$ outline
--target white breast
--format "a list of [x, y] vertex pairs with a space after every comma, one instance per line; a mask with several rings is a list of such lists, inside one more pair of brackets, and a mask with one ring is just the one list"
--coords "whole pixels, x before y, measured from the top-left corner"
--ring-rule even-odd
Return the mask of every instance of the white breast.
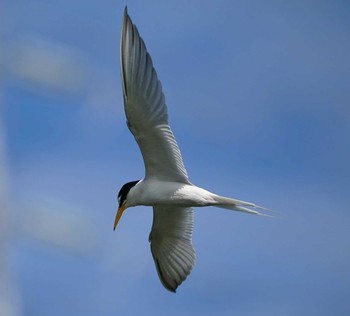
[[214, 194], [208, 191], [193, 185], [174, 182], [155, 181], [155, 180], [150, 179], [148, 180], [143, 180], [130, 190], [127, 199], [127, 207], [139, 205], [151, 206], [160, 205], [174, 205], [186, 207], [212, 205], [215, 203]]

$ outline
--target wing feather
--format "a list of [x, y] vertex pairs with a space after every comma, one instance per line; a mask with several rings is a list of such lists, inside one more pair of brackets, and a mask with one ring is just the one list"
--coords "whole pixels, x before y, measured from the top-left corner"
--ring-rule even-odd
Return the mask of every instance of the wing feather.
[[190, 273], [195, 261], [195, 252], [192, 245], [193, 215], [193, 210], [189, 208], [157, 206], [153, 208], [154, 215], [152, 229], [149, 238], [151, 245], [151, 250], [159, 277], [164, 287], [171, 291], [175, 292], [177, 287], [185, 280]]
[[128, 126], [138, 144], [142, 154], [145, 166], [146, 178], [156, 177], [159, 180], [189, 183], [187, 172], [184, 166], [179, 148], [168, 123], [168, 115], [161, 84], [154, 69], [151, 57], [147, 51], [146, 47], [136, 27], [131, 20], [125, 9], [122, 27], [121, 38], [121, 75], [124, 98], [124, 105]]

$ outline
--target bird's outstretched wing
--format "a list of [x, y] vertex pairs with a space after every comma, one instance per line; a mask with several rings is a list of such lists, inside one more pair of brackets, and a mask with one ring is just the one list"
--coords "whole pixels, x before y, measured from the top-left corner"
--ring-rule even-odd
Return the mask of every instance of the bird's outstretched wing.
[[171, 207], [157, 206], [153, 208], [154, 215], [152, 229], [149, 238], [152, 253], [159, 277], [164, 287], [175, 293], [177, 287], [184, 281], [191, 271], [195, 261], [195, 252], [192, 245], [193, 215], [193, 211], [191, 208]]
[[168, 123], [168, 117], [166, 104], [160, 81], [159, 81], [150, 56], [142, 39], [139, 35], [137, 28], [132, 22], [125, 7], [121, 34], [120, 53], [121, 76], [123, 88], [125, 113], [126, 113], [128, 127], [134, 136], [138, 144], [142, 154], [145, 166], [146, 174], [146, 178], [150, 178], [154, 177], [158, 180], [189, 183], [187, 173], [182, 160], [181, 154], [175, 139]]

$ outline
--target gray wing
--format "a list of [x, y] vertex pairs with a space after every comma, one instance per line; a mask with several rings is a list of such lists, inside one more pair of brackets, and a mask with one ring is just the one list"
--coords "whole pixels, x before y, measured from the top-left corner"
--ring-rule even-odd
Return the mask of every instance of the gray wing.
[[164, 287], [170, 291], [175, 292], [177, 287], [184, 281], [189, 274], [195, 262], [195, 252], [192, 245], [193, 215], [193, 211], [191, 208], [171, 207], [164, 207], [158, 206], [153, 208], [153, 223], [151, 232], [149, 238], [152, 253], [159, 277]]
[[137, 28], [132, 22], [125, 7], [121, 34], [120, 55], [121, 75], [124, 98], [124, 105], [128, 126], [138, 144], [142, 154], [145, 166], [146, 178], [150, 178], [155, 177], [159, 180], [168, 181], [176, 181], [185, 183], [189, 183], [187, 173], [182, 160], [181, 154], [175, 139], [168, 123], [168, 117], [166, 104], [160, 81], [159, 81], [150, 56], [142, 39], [139, 35]]

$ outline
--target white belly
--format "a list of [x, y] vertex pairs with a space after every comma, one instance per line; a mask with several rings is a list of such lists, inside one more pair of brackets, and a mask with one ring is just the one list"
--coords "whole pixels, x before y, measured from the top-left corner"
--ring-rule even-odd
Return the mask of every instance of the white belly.
[[214, 194], [208, 191], [193, 185], [184, 184], [173, 182], [162, 182], [150, 180], [143, 180], [130, 191], [128, 195], [128, 206], [145, 205], [145, 206], [164, 205], [174, 205], [186, 207], [211, 205], [215, 204]]

